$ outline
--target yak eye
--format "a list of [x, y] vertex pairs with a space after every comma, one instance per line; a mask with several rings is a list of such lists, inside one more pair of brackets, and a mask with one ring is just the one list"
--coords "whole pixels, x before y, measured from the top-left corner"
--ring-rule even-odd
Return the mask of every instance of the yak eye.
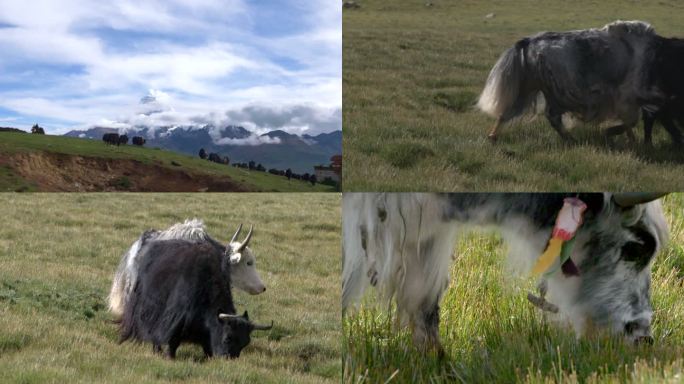
[[248, 266], [251, 266], [255, 263], [253, 261], [249, 261], [246, 263]]
[[632, 233], [636, 236], [637, 240], [628, 242], [622, 247], [622, 259], [628, 262], [634, 262], [637, 270], [640, 270], [647, 266], [655, 251], [656, 247], [656, 242], [653, 236], [647, 231], [640, 228], [632, 229]]

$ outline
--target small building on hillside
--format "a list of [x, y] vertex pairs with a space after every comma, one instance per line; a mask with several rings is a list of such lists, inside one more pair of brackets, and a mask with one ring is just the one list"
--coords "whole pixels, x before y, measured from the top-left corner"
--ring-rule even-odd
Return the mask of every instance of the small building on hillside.
[[321, 165], [314, 167], [316, 178], [319, 182], [323, 182], [327, 180], [333, 181], [339, 184], [341, 180], [342, 164], [342, 155], [335, 155], [330, 158], [331, 163], [327, 166]]

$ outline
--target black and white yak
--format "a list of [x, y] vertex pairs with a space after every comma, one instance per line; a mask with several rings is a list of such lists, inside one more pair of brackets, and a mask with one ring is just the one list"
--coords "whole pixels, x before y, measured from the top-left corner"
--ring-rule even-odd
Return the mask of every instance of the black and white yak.
[[[153, 241], [160, 241], [180, 239], [196, 242], [208, 242], [218, 246], [223, 246], [207, 234], [203, 222], [197, 219], [178, 223], [163, 231], [153, 230], [146, 231], [136, 240], [122, 257], [114, 277], [108, 300], [110, 312], [117, 317], [121, 317], [126, 303], [136, 283], [140, 268], [140, 250], [146, 244]], [[236, 240], [242, 228], [241, 224], [230, 241], [228, 246], [231, 254], [230, 259], [232, 266], [230, 270], [231, 274], [230, 279], [234, 287], [253, 295], [263, 293], [266, 289], [256, 269], [256, 259], [254, 253], [249, 246], [253, 231], [252, 226], [243, 242]]]
[[169, 345], [166, 354], [169, 358], [175, 358], [178, 346], [184, 341], [201, 345], [206, 356], [224, 356], [234, 358], [239, 357], [242, 349], [250, 343], [250, 335], [253, 330], [267, 330], [273, 327], [255, 324], [250, 321], [246, 310], [242, 316], [236, 314], [230, 287], [231, 263], [231, 248], [209, 241], [168, 240], [148, 242], [141, 247], [139, 255], [140, 270], [138, 278], [126, 304], [120, 326], [120, 343], [130, 339], [152, 343], [155, 352], [161, 353], [164, 345]]
[[499, 229], [509, 248], [508, 261], [515, 271], [528, 273], [549, 242], [557, 215], [567, 196], [578, 197], [588, 206], [583, 223], [577, 232], [571, 257], [578, 274], [567, 274], [563, 268], [541, 278], [542, 298], [531, 296], [533, 303], [557, 313], [552, 316], [562, 323], [570, 323], [579, 337], [589, 328], [606, 329], [633, 342], [652, 342], [651, 329], [652, 315], [650, 285], [652, 260], [667, 241], [668, 231], [658, 195], [595, 193], [591, 194], [531, 193], [464, 193], [442, 194], [406, 193], [345, 193], [343, 200], [343, 308], [347, 309], [360, 299], [368, 285], [375, 285], [386, 299], [395, 300], [401, 325], [411, 324], [414, 343], [418, 348], [442, 350], [438, 338], [439, 302], [449, 283], [449, 272], [458, 233], [473, 226]]
[[[616, 21], [601, 28], [563, 32], [546, 32], [522, 39], [502, 54], [492, 69], [477, 103], [478, 108], [497, 119], [488, 136], [495, 141], [502, 126], [522, 115], [536, 104], [540, 93], [545, 101], [545, 115], [552, 126], [564, 140], [573, 141], [572, 137], [563, 125], [563, 115], [568, 114], [581, 121], [601, 123], [620, 121], [605, 130], [607, 138], [626, 132], [630, 139], [634, 139], [632, 129], [638, 122], [641, 108], [646, 107], [651, 110], [657, 110], [684, 89], [681, 80], [681, 68], [684, 64], [684, 49], [679, 39], [666, 39], [657, 35], [650, 24], [639, 21]], [[670, 71], [662, 71], [667, 66]]]

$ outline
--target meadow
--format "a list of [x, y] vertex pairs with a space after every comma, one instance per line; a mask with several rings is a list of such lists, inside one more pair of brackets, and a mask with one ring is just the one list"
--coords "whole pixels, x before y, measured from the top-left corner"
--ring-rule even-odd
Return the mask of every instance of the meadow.
[[[59, 172], [59, 168], [71, 165], [70, 174], [63, 176], [52, 184], [63, 185], [57, 191], [75, 191], [71, 186], [65, 186], [74, 182], [87, 183], [87, 179], [106, 177], [108, 173], [113, 176], [125, 161], [129, 168], [122, 172], [123, 176], [110, 181], [107, 190], [129, 191], [136, 183], [136, 179], [144, 179], [164, 173], [170, 179], [177, 179], [178, 185], [193, 184], [189, 179], [204, 179], [206, 184], [224, 183], [231, 185], [228, 190], [263, 192], [331, 192], [336, 190], [331, 185], [313, 184], [263, 172], [252, 171], [216, 163], [179, 153], [157, 148], [139, 147], [133, 145], [111, 146], [101, 141], [60, 136], [26, 134], [7, 132], [0, 132], [0, 191], [54, 191], [54, 185], [43, 189], [31, 176], [22, 178], [21, 171], [15, 168], [8, 159], [13, 156], [34, 155], [27, 162], [29, 166], [25, 171], [33, 175], [43, 176], [41, 170], [54, 175]], [[160, 182], [147, 187], [144, 191], [169, 191], [168, 187], [160, 189], [165, 177], [160, 176]], [[120, 160], [120, 164], [108, 160]], [[171, 186], [170, 191], [179, 191]], [[187, 186], [180, 191], [189, 191]], [[91, 191], [77, 188], [76, 191]], [[218, 191], [227, 191], [221, 187]], [[78, 158], [73, 161], [70, 156]], [[104, 190], [99, 186], [98, 192]], [[57, 156], [49, 157], [44, 154]]]
[[671, 233], [670, 243], [655, 259], [652, 276], [653, 334], [655, 341], [654, 346], [625, 344], [621, 339], [597, 334], [577, 340], [572, 330], [552, 323], [526, 299], [527, 291], [536, 291], [532, 279], [512, 277], [504, 265], [505, 250], [499, 235], [471, 234], [460, 240], [455, 252], [458, 257], [452, 264], [450, 285], [441, 304], [440, 337], [447, 352], [443, 360], [434, 354], [423, 355], [412, 346], [410, 333], [406, 330], [395, 331], [392, 317], [376, 299], [374, 292], [367, 294], [360, 309], [346, 314], [343, 323], [343, 383], [380, 383], [384, 382], [413, 383], [457, 382], [468, 383], [514, 382], [537, 383], [650, 383], [657, 382], [678, 383], [684, 380], [684, 250], [684, 193], [666, 196], [664, 206]]
[[[341, 371], [340, 344], [341, 336], [339, 296], [340, 194], [50, 194], [0, 194], [0, 213], [4, 220], [0, 232], [0, 382], [43, 383], [151, 383], [181, 381], [191, 383], [221, 382], [240, 383], [339, 383]], [[211, 236], [225, 243], [239, 224], [256, 224], [250, 246], [256, 255], [258, 270], [268, 290], [257, 297], [233, 290], [237, 311], [248, 310], [251, 319], [263, 323], [276, 322], [273, 330], [254, 332], [251, 343], [237, 360], [217, 358], [205, 359], [199, 346], [182, 344], [175, 362], [153, 354], [151, 344], [118, 343], [118, 330], [106, 308], [106, 299], [113, 275], [121, 256], [143, 231], [150, 228], [166, 228], [176, 222], [195, 217], [203, 219]]]
[[495, 120], [473, 108], [491, 68], [502, 52], [524, 37], [543, 31], [560, 31], [599, 27], [618, 19], [648, 21], [660, 35], [684, 37], [681, 20], [684, 4], [675, 0], [631, 1], [615, 0], [548, 1], [520, 0], [513, 1], [445, 0], [426, 1], [400, 0], [389, 2], [377, 0], [358, 0], [359, 9], [345, 9], [343, 13], [343, 63], [344, 191], [526, 191], [609, 190], [618, 191], [681, 190], [684, 186], [684, 151], [674, 147], [664, 129], [656, 125], [653, 149], [644, 147], [642, 123], [634, 130], [640, 142], [631, 144], [622, 136], [613, 147], [608, 146], [598, 125], [580, 125], [570, 131], [579, 144], [564, 144], [543, 116], [528, 119], [503, 129], [495, 146], [486, 137]]

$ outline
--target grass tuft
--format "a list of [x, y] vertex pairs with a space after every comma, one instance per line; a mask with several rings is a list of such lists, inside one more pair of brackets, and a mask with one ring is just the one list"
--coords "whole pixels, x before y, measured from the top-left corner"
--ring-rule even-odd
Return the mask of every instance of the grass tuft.
[[382, 152], [382, 156], [387, 162], [395, 167], [402, 169], [408, 168], [414, 166], [423, 159], [433, 155], [434, 153], [431, 149], [421, 144], [405, 142], [400, 143], [395, 143], [385, 146]]

